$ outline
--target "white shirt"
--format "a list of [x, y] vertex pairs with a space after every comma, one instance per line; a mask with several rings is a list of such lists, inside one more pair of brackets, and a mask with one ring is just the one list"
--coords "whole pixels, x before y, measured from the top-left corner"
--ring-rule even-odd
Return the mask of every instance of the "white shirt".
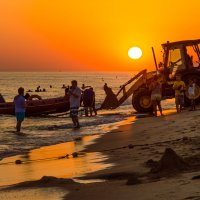
[[77, 107], [81, 106], [80, 105], [81, 95], [81, 89], [77, 87], [75, 89], [71, 89], [68, 91], [72, 92], [72, 93], [77, 95], [79, 97], [76, 97], [69, 93], [70, 95], [69, 102], [70, 100], [70, 108]]
[[190, 87], [189, 85], [188, 91], [189, 95], [195, 95], [195, 83], [193, 83]]
[[16, 114], [18, 112], [25, 112], [25, 98], [21, 95], [19, 95], [14, 98], [15, 110]]

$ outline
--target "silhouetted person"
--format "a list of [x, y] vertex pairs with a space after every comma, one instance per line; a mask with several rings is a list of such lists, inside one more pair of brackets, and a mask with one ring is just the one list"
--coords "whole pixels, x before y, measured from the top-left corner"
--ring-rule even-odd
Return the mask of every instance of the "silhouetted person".
[[158, 80], [158, 78], [159, 77], [155, 76], [150, 85], [151, 95], [151, 100], [153, 107], [153, 112], [154, 116], [158, 117], [157, 116], [157, 105], [159, 109], [161, 115], [163, 115], [162, 112], [161, 102], [162, 96], [161, 89], [162, 87]]
[[89, 89], [91, 89], [93, 93], [93, 97], [92, 110], [93, 111], [95, 115], [97, 115], [97, 111], [95, 107], [95, 99], [96, 101], [95, 93], [92, 87]]
[[84, 90], [87, 88], [90, 88], [92, 86], [85, 86], [85, 84], [82, 84], [82, 85], [81, 89]]
[[190, 111], [194, 111], [195, 109], [195, 93], [196, 85], [194, 80], [193, 82], [192, 78], [191, 80], [189, 80], [188, 95], [190, 100], [191, 106], [191, 107]]
[[173, 88], [175, 91], [175, 101], [177, 113], [180, 112], [181, 112], [182, 109], [184, 105], [184, 95], [186, 87], [185, 83], [181, 80], [181, 76], [179, 74], [177, 75], [176, 76], [176, 81], [174, 83]]
[[81, 89], [77, 86], [77, 82], [78, 81], [74, 80], [70, 83], [72, 84], [69, 90], [69, 94], [70, 108], [70, 116], [72, 119], [74, 126], [74, 128], [80, 128], [80, 126], [78, 116], [78, 110], [80, 106], [81, 93]]
[[88, 111], [90, 114], [91, 117], [92, 115], [93, 110], [96, 116], [97, 112], [96, 114], [95, 103], [95, 94], [93, 90], [93, 88], [87, 88], [89, 89], [85, 89], [83, 92], [83, 104], [85, 111], [85, 115], [88, 116]]
[[0, 103], [5, 103], [6, 102], [2, 94], [0, 94]]
[[35, 91], [36, 92], [40, 92], [41, 90], [39, 85]]
[[186, 56], [186, 62], [189, 66], [193, 67], [193, 56], [190, 56], [188, 53]]
[[69, 87], [68, 85], [65, 89], [65, 96], [67, 96], [70, 88]]
[[24, 88], [20, 87], [18, 90], [18, 94], [19, 95], [15, 96], [14, 100], [15, 110], [16, 120], [17, 118], [16, 131], [19, 132], [20, 132], [21, 128], [21, 125], [24, 120], [25, 116], [25, 103], [24, 92]]
[[27, 101], [28, 100], [30, 96], [29, 92], [28, 94], [27, 92], [24, 97]]
[[105, 83], [104, 86], [104, 90], [107, 95], [107, 91], [109, 90], [109, 86], [108, 88], [107, 83]]

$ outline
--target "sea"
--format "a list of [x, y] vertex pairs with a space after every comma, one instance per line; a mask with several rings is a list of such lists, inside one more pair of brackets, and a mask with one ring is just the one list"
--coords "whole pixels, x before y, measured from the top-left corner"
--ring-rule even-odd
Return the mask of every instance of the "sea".
[[[99, 111], [97, 116], [89, 117], [85, 117], [81, 111], [80, 114], [80, 118], [81, 130], [73, 130], [71, 120], [68, 115], [54, 115], [39, 117], [27, 117], [23, 123], [22, 128], [23, 136], [15, 135], [15, 126], [16, 120], [14, 116], [0, 115], [0, 159], [11, 156], [25, 153], [30, 150], [39, 148], [43, 146], [47, 146], [75, 140], [84, 136], [100, 134], [103, 134], [117, 127], [117, 124], [124, 120], [134, 116], [135, 111], [132, 106], [130, 96], [121, 106], [114, 110], [105, 110]], [[80, 88], [83, 84], [93, 87], [96, 95], [96, 107], [99, 108], [105, 97], [105, 93], [103, 89], [104, 84], [107, 83], [109, 87], [111, 87], [115, 94], [117, 93], [121, 85], [125, 83], [138, 72], [110, 72], [108, 73], [92, 72], [19, 72], [0, 72], [0, 92], [4, 97], [7, 102], [12, 102], [14, 97], [17, 93], [17, 89], [20, 87], [24, 87], [26, 91], [34, 91], [29, 94], [39, 94], [43, 99], [64, 96], [64, 92], [63, 85], [70, 85], [71, 80], [77, 80]], [[173, 103], [164, 101], [164, 109], [169, 109], [173, 107]], [[42, 90], [46, 89], [46, 92], [34, 92], [39, 85]]]

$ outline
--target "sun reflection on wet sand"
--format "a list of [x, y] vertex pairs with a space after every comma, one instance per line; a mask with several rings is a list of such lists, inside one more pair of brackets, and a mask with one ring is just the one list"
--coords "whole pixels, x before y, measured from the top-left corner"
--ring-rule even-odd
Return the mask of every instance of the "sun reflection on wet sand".
[[[74, 152], [78, 152], [82, 150], [84, 146], [89, 144], [100, 136], [88, 136], [83, 138], [79, 141], [65, 143], [42, 148], [34, 150], [29, 153], [24, 155], [7, 158], [0, 162], [0, 168], [1, 186], [5, 185], [9, 185], [31, 180], [35, 180], [39, 179], [44, 176], [54, 176], [60, 178], [67, 178], [78, 177], [82, 176], [87, 173], [96, 171], [104, 169], [113, 165], [104, 163], [104, 161], [108, 158], [102, 154], [97, 152], [87, 153], [82, 153], [76, 158], [74, 158], [70, 155], [68, 160], [67, 158], [61, 159], [56, 159], [59, 157], [67, 155], [65, 154], [71, 154]], [[25, 163], [18, 165], [14, 164], [15, 160], [20, 160]], [[9, 162], [13, 162], [10, 164], [5, 164]]]

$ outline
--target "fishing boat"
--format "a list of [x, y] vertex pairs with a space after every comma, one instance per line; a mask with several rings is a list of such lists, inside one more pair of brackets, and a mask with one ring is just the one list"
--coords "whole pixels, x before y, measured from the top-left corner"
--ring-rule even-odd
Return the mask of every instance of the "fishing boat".
[[[61, 113], [68, 111], [70, 107], [69, 102], [69, 98], [67, 97], [57, 97], [59, 98], [39, 99], [30, 99], [26, 101], [26, 116], [33, 116], [46, 114]], [[14, 115], [15, 113], [14, 103], [12, 102], [7, 102], [3, 103], [0, 103], [0, 114], [7, 115]]]

